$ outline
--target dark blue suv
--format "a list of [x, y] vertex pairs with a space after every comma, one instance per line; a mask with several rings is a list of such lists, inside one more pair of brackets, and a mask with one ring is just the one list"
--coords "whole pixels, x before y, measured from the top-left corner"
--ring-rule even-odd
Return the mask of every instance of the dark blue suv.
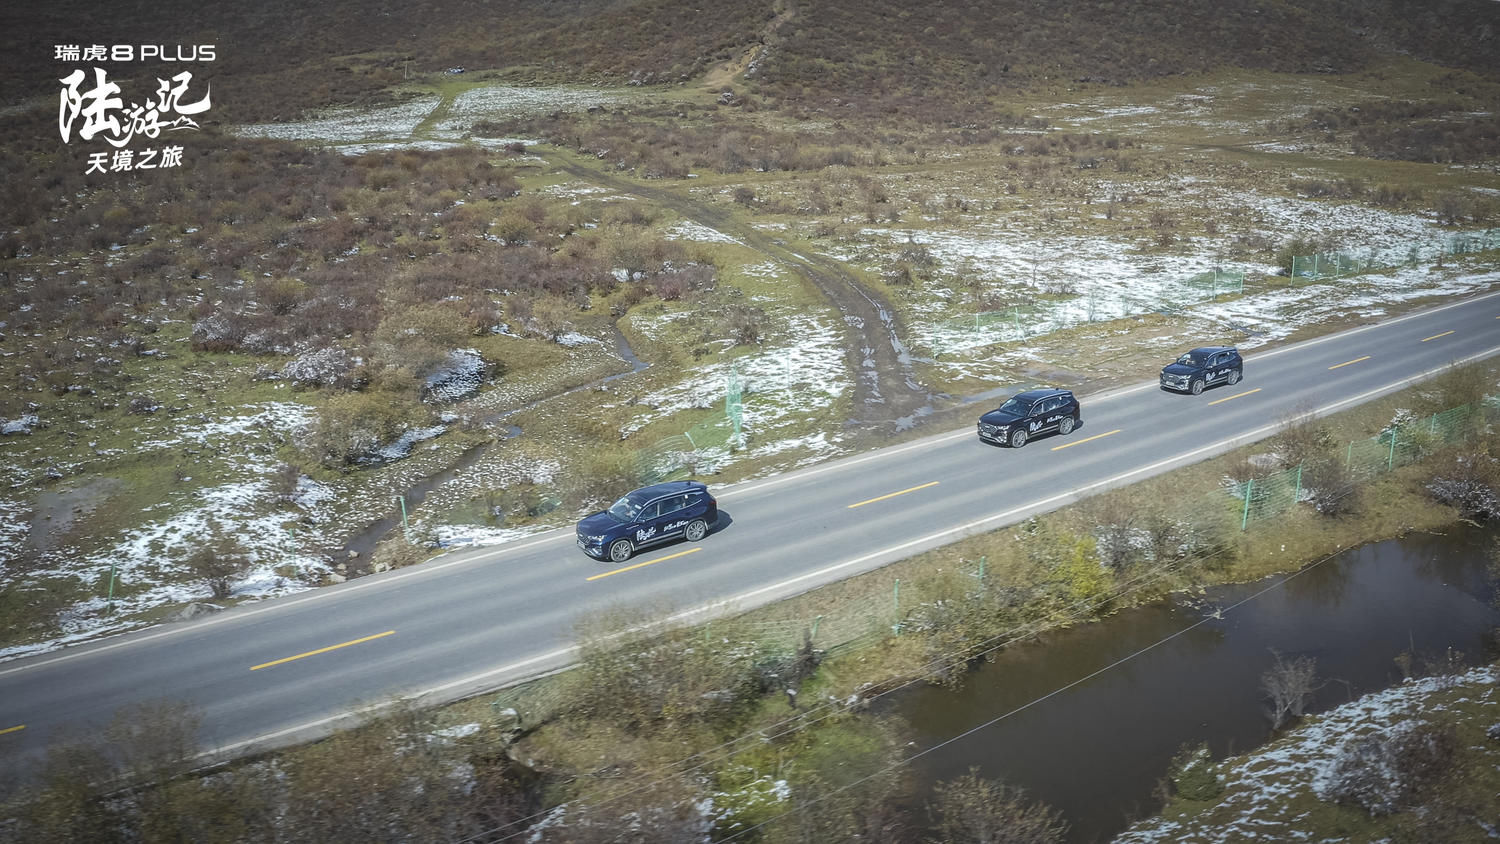
[[1081, 424], [1081, 407], [1070, 391], [1058, 389], [1040, 389], [1019, 393], [994, 410], [983, 415], [978, 422], [978, 436], [983, 441], [1020, 448], [1030, 439], [1044, 433], [1055, 431], [1062, 435], [1068, 435]]
[[691, 541], [701, 540], [718, 519], [717, 504], [704, 484], [694, 481], [671, 481], [638, 489], [622, 497], [608, 509], [585, 517], [577, 525], [577, 543], [586, 553], [597, 559], [624, 562], [639, 548], [660, 543], [679, 536]]
[[1232, 385], [1237, 384], [1243, 376], [1243, 361], [1236, 348], [1215, 346], [1197, 348], [1184, 354], [1175, 362], [1163, 368], [1160, 375], [1160, 384], [1163, 389], [1201, 394], [1205, 387], [1220, 383]]

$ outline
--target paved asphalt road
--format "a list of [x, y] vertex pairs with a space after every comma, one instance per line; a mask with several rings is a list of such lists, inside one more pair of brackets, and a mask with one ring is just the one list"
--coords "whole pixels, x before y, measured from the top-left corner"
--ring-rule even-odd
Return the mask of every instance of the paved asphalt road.
[[565, 665], [575, 619], [613, 604], [669, 603], [688, 616], [759, 605], [1057, 507], [1091, 493], [1197, 461], [1275, 432], [1278, 420], [1295, 408], [1333, 412], [1400, 388], [1451, 363], [1500, 353], [1500, 293], [1491, 293], [1375, 325], [1248, 356], [1242, 384], [1212, 389], [1197, 397], [1161, 392], [1154, 381], [1102, 395], [1081, 397], [1085, 424], [1068, 438], [1047, 437], [1014, 451], [980, 443], [972, 426], [757, 482], [715, 490], [722, 514], [718, 529], [702, 543], [670, 545], [640, 554], [625, 567], [593, 561], [578, 550], [570, 527], [504, 546], [454, 553], [427, 564], [61, 651], [0, 666], [0, 764], [35, 756], [56, 727], [105, 723], [121, 705], [165, 698], [186, 700], [202, 710], [206, 747], [230, 752], [304, 738], [335, 726], [350, 708], [418, 694], [430, 700], [455, 698]]

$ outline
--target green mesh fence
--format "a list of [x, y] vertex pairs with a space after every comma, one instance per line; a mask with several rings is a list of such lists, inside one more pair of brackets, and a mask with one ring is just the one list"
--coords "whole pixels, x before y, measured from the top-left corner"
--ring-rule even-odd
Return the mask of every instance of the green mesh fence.
[[1359, 254], [1345, 251], [1331, 251], [1292, 257], [1289, 276], [1294, 283], [1340, 278], [1402, 266], [1415, 266], [1426, 263], [1436, 263], [1448, 257], [1475, 254], [1500, 248], [1500, 229], [1488, 229], [1482, 232], [1467, 232], [1453, 233], [1427, 242], [1410, 244], [1406, 247], [1379, 251], [1371, 250]]
[[1329, 278], [1337, 278], [1360, 274], [1388, 267], [1392, 264], [1380, 262], [1372, 253], [1359, 255], [1343, 252], [1323, 252], [1311, 255], [1293, 257], [1291, 264], [1291, 278], [1295, 281], [1313, 281]]
[[898, 589], [888, 596], [874, 596], [842, 601], [828, 608], [827, 612], [807, 618], [761, 621], [740, 625], [752, 636], [758, 648], [770, 653], [792, 653], [809, 640], [816, 649], [831, 653], [863, 647], [885, 638], [897, 630], [901, 611]]
[[[1444, 446], [1465, 441], [1479, 428], [1485, 415], [1472, 405], [1461, 405], [1424, 418], [1411, 418], [1399, 420], [1376, 436], [1347, 443], [1343, 455], [1350, 477], [1357, 483], [1365, 483], [1396, 468], [1414, 463]], [[1229, 486], [1231, 494], [1243, 500], [1242, 529], [1248, 529], [1249, 523], [1283, 514], [1302, 497], [1302, 465], [1262, 478], [1256, 478]], [[1490, 407], [1495, 400], [1487, 397], [1482, 407]]]
[[726, 382], [724, 414], [695, 425], [681, 434], [669, 436], [637, 451], [635, 457], [637, 478], [644, 485], [716, 472], [735, 449], [743, 447], [743, 382], [736, 369], [731, 367]]
[[1393, 459], [1393, 452], [1389, 445], [1381, 442], [1375, 438], [1349, 442], [1346, 448], [1346, 463], [1353, 478], [1361, 482], [1365, 482], [1389, 470]]
[[1242, 517], [1242, 530], [1247, 528], [1250, 522], [1280, 515], [1288, 511], [1301, 497], [1302, 466], [1301, 465], [1260, 478], [1252, 478], [1235, 485], [1234, 494], [1243, 500]]
[[1470, 405], [1463, 405], [1432, 415], [1428, 421], [1428, 435], [1441, 442], [1448, 443], [1461, 441], [1471, 434], [1477, 418], [1474, 408]]
[[1243, 293], [1245, 272], [1236, 270], [1224, 270], [1216, 268], [1193, 276], [1183, 281], [1183, 286], [1189, 290], [1197, 291], [1204, 297], [1212, 298], [1225, 293]]
[[685, 435], [676, 435], [661, 440], [636, 452], [637, 475], [641, 484], [647, 485], [689, 477], [697, 460], [696, 450], [691, 439]]

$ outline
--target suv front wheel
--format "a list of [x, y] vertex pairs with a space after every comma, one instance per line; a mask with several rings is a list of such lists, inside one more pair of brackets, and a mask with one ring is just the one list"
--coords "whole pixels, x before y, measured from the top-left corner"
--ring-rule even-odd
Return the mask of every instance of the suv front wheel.
[[1020, 448], [1024, 446], [1027, 441], [1027, 432], [1023, 429], [1018, 428], [1011, 434], [1011, 446], [1014, 448]]
[[609, 558], [614, 562], [618, 563], [622, 563], [628, 560], [633, 554], [633, 547], [631, 542], [627, 539], [620, 539], [610, 544], [608, 551]]

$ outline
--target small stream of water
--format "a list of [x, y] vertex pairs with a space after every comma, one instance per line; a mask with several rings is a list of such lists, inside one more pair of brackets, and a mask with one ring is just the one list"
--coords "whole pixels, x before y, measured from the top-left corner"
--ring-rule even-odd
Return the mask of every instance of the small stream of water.
[[929, 798], [931, 785], [978, 767], [982, 775], [1006, 780], [1063, 812], [1072, 828], [1070, 842], [1103, 842], [1124, 829], [1128, 818], [1158, 811], [1152, 791], [1180, 746], [1207, 741], [1216, 759], [1252, 750], [1270, 738], [1270, 725], [1262, 706], [1260, 678], [1273, 662], [1272, 648], [1286, 656], [1314, 656], [1321, 685], [1311, 712], [1324, 710], [1402, 680], [1394, 657], [1408, 649], [1423, 657], [1460, 649], [1471, 664], [1496, 658], [1494, 631], [1500, 622], [1494, 586], [1486, 578], [1487, 558], [1495, 532], [1462, 527], [1444, 535], [1415, 535], [1349, 550], [1231, 610], [1233, 605], [1281, 579], [1209, 590], [1207, 606], [1168, 602], [1127, 610], [1102, 621], [1051, 634], [1041, 641], [1009, 649], [968, 676], [959, 690], [928, 687], [912, 691], [891, 704], [919, 747], [929, 747], [1026, 705], [1132, 654], [1140, 654], [1078, 685], [1047, 698], [913, 762], [910, 801], [918, 807]]

